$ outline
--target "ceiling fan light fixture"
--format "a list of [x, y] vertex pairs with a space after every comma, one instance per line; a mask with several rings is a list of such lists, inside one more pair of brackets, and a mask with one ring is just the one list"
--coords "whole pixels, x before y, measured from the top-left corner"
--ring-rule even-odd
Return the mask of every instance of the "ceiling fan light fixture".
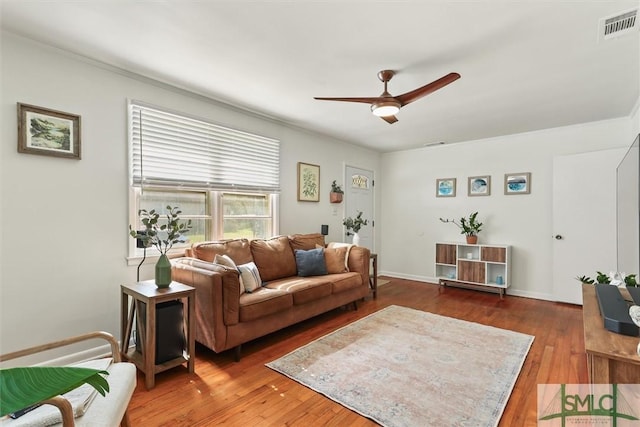
[[386, 101], [382, 102], [379, 102], [371, 105], [371, 110], [373, 114], [379, 117], [383, 117], [392, 116], [398, 113], [400, 109], [399, 103], [395, 101]]

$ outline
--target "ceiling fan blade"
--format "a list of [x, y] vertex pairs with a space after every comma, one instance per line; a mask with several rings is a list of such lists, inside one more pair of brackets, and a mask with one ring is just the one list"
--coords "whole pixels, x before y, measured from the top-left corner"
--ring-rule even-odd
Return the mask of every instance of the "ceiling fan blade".
[[395, 97], [396, 100], [399, 101], [402, 106], [404, 106], [412, 102], [417, 100], [422, 97], [438, 90], [460, 78], [460, 75], [457, 73], [451, 73], [439, 79], [419, 88], [406, 93]]
[[380, 118], [384, 120], [390, 124], [392, 124], [398, 121], [398, 119], [393, 115], [389, 116], [381, 116]]
[[369, 103], [374, 103], [379, 102], [384, 98], [376, 97], [364, 97], [360, 98], [358, 97], [344, 98], [322, 97], [315, 97], [313, 98], [317, 100], [340, 101], [350, 102]]

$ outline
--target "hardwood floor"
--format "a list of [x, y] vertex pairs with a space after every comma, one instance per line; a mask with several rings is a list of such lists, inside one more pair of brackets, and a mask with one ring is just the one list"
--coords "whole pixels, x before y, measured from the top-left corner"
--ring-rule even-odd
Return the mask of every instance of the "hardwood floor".
[[264, 364], [353, 321], [389, 305], [399, 305], [533, 335], [535, 339], [500, 422], [500, 426], [536, 426], [537, 385], [547, 383], [588, 383], [584, 346], [581, 307], [570, 305], [509, 296], [501, 300], [496, 294], [434, 285], [406, 280], [388, 278], [391, 282], [379, 288], [377, 301], [370, 298], [358, 303], [358, 311], [348, 308], [334, 310], [244, 345], [242, 361], [234, 363], [232, 351], [217, 354], [200, 345], [196, 347], [195, 374], [189, 374], [184, 366], [156, 375], [156, 388], [145, 391], [143, 377], [139, 374], [137, 387], [129, 407], [131, 426], [207, 426], [216, 425], [239, 426], [373, 426], [377, 424], [268, 368]]

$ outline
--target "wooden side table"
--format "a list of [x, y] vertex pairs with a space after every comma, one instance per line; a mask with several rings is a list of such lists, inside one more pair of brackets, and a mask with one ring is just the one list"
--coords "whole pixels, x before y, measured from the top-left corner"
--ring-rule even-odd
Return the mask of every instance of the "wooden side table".
[[378, 273], [378, 254], [372, 253], [371, 252], [370, 257], [372, 261], [372, 267], [373, 265], [372, 271], [373, 271], [369, 278], [369, 283], [373, 293], [373, 298], [377, 300], [377, 295]]
[[[638, 337], [626, 336], [609, 331], [604, 328], [594, 285], [582, 284], [583, 300], [583, 320], [585, 349], [587, 356], [587, 365], [590, 384], [640, 384], [640, 357], [637, 353]], [[626, 290], [621, 290], [624, 297], [629, 298]]]
[[[155, 374], [180, 365], [186, 362], [190, 373], [194, 373], [195, 351], [195, 288], [178, 282], [172, 282], [169, 288], [158, 289], [154, 280], [149, 280], [121, 286], [121, 351], [123, 358], [132, 362], [145, 374], [145, 385], [148, 390], [155, 386]], [[183, 326], [186, 336], [186, 347], [183, 355], [156, 365], [156, 306], [161, 302], [182, 299], [186, 311], [183, 317]], [[139, 334], [142, 353], [137, 353], [135, 349], [129, 350], [130, 335], [131, 335], [134, 318], [136, 318], [137, 329]], [[141, 314], [143, 302], [146, 306], [145, 311], [145, 323], [140, 316], [136, 316], [136, 311]]]

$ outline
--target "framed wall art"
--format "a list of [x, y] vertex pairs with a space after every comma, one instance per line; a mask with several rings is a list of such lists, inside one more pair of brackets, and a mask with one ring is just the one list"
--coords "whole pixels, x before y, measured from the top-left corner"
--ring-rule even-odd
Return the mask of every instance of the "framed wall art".
[[320, 184], [320, 166], [301, 162], [298, 162], [297, 181], [297, 191], [298, 195], [297, 197], [298, 201], [302, 201], [319, 202]]
[[18, 152], [23, 153], [43, 155], [76, 159], [81, 159], [80, 115], [72, 114], [26, 104], [18, 103]]
[[474, 177], [468, 177], [468, 196], [489, 196], [491, 192], [491, 176], [478, 176]]
[[456, 178], [445, 178], [443, 179], [437, 179], [436, 186], [436, 197], [456, 197]]
[[505, 195], [530, 194], [531, 190], [531, 173], [511, 173], [505, 174], [504, 185], [504, 191]]

